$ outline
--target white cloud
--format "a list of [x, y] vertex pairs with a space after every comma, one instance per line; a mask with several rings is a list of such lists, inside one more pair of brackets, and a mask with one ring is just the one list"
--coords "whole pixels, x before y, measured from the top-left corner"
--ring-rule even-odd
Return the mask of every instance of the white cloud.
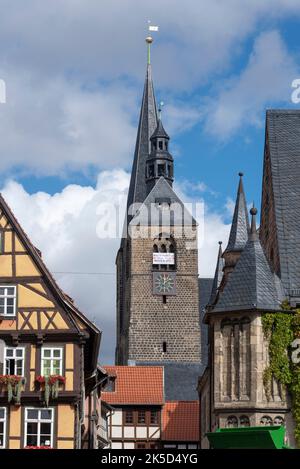
[[[113, 357], [115, 329], [114, 325], [115, 265], [115, 257], [120, 241], [116, 239], [99, 239], [96, 232], [97, 224], [101, 221], [97, 211], [100, 204], [107, 202], [121, 202], [125, 200], [130, 176], [122, 170], [99, 173], [97, 188], [68, 185], [63, 191], [52, 196], [44, 192], [39, 192], [31, 195], [27, 193], [21, 185], [13, 181], [8, 181], [2, 191], [3, 195], [32, 241], [42, 252], [43, 258], [52, 272], [85, 272], [90, 274], [85, 275], [71, 274], [54, 274], [59, 283], [66, 292], [75, 299], [77, 304], [90, 319], [96, 319], [96, 323], [104, 332], [101, 350], [102, 361], [106, 362]], [[93, 275], [93, 273], [103, 273], [106, 275]]]
[[[263, 28], [265, 19], [273, 21], [300, 14], [300, 5], [298, 0], [244, 0], [229, 0], [222, 2], [215, 0], [187, 0], [184, 4], [170, 0], [153, 0], [150, 4], [136, 0], [90, 0], [88, 6], [85, 0], [54, 0], [47, 2], [28, 0], [25, 10], [18, 3], [2, 0], [0, 7], [0, 77], [7, 82], [7, 103], [0, 108], [0, 134], [1, 150], [0, 171], [16, 171], [16, 168], [39, 175], [68, 175], [71, 170], [85, 170], [92, 165], [98, 170], [120, 166], [127, 168], [133, 148], [142, 81], [144, 77], [146, 52], [144, 44], [148, 16], [161, 26], [153, 47], [154, 79], [168, 105], [165, 110], [167, 129], [171, 135], [188, 130], [203, 116], [204, 109], [203, 100], [191, 104], [189, 96], [203, 84], [218, 83], [224, 70], [227, 74], [235, 58], [241, 53], [244, 41], [257, 32], [259, 26]], [[263, 92], [266, 99], [282, 97], [282, 84], [288, 76], [290, 60], [280, 40], [273, 35], [273, 39], [267, 36], [258, 40], [247, 70], [234, 80], [234, 85], [228, 83], [210, 112], [209, 122], [214, 123], [217, 136], [231, 135], [241, 122], [257, 123], [257, 111], [263, 104]], [[268, 89], [264, 75], [269, 77]], [[251, 95], [251, 106], [247, 101]]]
[[[100, 239], [97, 235], [97, 226], [101, 221], [98, 208], [104, 203], [120, 204], [123, 211], [129, 183], [129, 174], [121, 170], [100, 172], [96, 188], [76, 185], [67, 185], [62, 192], [52, 195], [42, 192], [30, 194], [25, 191], [21, 184], [11, 180], [5, 184], [2, 193], [35, 246], [39, 248], [48, 267], [66, 293], [75, 299], [76, 303], [89, 318], [96, 321], [103, 333], [100, 355], [102, 363], [112, 362], [114, 358], [115, 336], [115, 259], [119, 244], [119, 239]], [[204, 277], [213, 276], [219, 240], [227, 241], [229, 225], [225, 224], [219, 215], [206, 211], [204, 221], [204, 237], [200, 247], [199, 258], [200, 275]], [[191, 202], [189, 196], [179, 191], [184, 201]]]
[[108, 86], [97, 87], [91, 91], [82, 89], [78, 83], [61, 79], [45, 80], [41, 83], [36, 83], [36, 77], [29, 74], [15, 75], [12, 71], [6, 76], [7, 90], [7, 103], [1, 108], [0, 121], [0, 134], [1, 148], [0, 171], [4, 171], [14, 167], [25, 167], [27, 171], [40, 175], [60, 174], [72, 170], [82, 170], [93, 164], [99, 168], [110, 168], [122, 165], [126, 166], [131, 158], [136, 130], [132, 122], [136, 109], [136, 102], [130, 89], [122, 90], [120, 83], [113, 83]]
[[290, 56], [278, 31], [269, 31], [261, 34], [256, 40], [248, 63], [239, 76], [232, 78], [224, 83], [217, 98], [209, 105], [206, 130], [213, 135], [226, 139], [234, 134], [240, 129], [249, 125], [262, 126], [263, 111], [267, 104], [273, 102], [289, 102], [291, 93], [291, 82], [297, 74], [297, 66]]

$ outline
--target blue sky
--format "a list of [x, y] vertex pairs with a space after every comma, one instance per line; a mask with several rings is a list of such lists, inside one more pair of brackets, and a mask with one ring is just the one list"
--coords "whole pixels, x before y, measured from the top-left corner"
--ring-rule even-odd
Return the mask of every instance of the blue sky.
[[0, 0], [0, 79], [6, 80], [7, 102], [0, 105], [0, 188], [28, 233], [44, 254], [44, 258], [53, 272], [82, 272], [82, 274], [55, 274], [62, 287], [74, 297], [80, 306], [104, 331], [103, 361], [112, 361], [113, 351], [111, 336], [114, 330], [114, 260], [119, 240], [100, 240], [97, 236], [97, 208], [101, 202], [126, 197], [146, 65], [146, 49], [147, 19], [160, 26], [152, 48], [153, 77], [157, 100], [164, 100], [163, 122], [171, 138], [171, 148], [175, 161], [176, 186], [182, 196], [194, 200], [204, 200], [206, 212], [206, 234], [199, 261], [200, 275], [212, 275], [218, 238], [226, 242], [239, 171], [243, 172], [248, 203], [260, 204], [265, 114], [266, 108], [291, 108], [300, 106], [291, 102], [291, 82], [300, 76], [299, 36], [300, 4], [298, 0], [223, 0], [187, 0], [182, 4], [168, 0], [154, 0], [149, 4], [135, 0], [90, 0], [88, 4], [83, 0], [28, 1], [26, 7], [19, 1]]

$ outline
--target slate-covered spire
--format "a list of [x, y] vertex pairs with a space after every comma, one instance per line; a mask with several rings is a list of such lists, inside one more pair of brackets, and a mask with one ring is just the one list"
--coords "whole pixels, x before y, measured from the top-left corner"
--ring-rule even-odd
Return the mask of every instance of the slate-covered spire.
[[212, 305], [215, 303], [217, 296], [219, 286], [220, 286], [223, 275], [224, 259], [223, 261], [222, 254], [222, 243], [223, 242], [219, 241], [219, 247], [216, 266], [215, 273], [213, 281], [211, 293], [208, 305]]
[[160, 116], [159, 118], [157, 126], [151, 138], [151, 151], [147, 159], [146, 166], [146, 176], [147, 192], [149, 193], [153, 188], [160, 177], [163, 177], [172, 187], [174, 170], [173, 165], [173, 158], [169, 151], [169, 141], [170, 139], [164, 128]]
[[248, 310], [278, 311], [284, 298], [282, 286], [279, 278], [273, 273], [267, 260], [260, 242], [256, 227], [256, 219], [257, 209], [253, 207], [250, 211], [252, 219], [251, 222], [251, 229], [249, 233], [248, 240], [234, 269], [230, 275], [223, 291], [220, 295], [217, 303], [212, 312], [224, 312]]
[[[130, 182], [127, 205], [128, 207], [134, 203], [143, 203], [147, 195], [145, 176], [146, 160], [150, 151], [150, 138], [156, 129], [158, 120], [152, 77], [151, 63], [147, 63], [147, 68], [143, 95], [138, 129], [135, 150]], [[146, 41], [150, 39], [151, 38], [147, 38]]]
[[240, 178], [238, 188], [236, 200], [234, 213], [230, 232], [228, 244], [224, 253], [229, 252], [241, 251], [247, 243], [249, 228], [249, 221], [245, 196], [242, 177], [243, 177], [243, 173], [239, 173]]

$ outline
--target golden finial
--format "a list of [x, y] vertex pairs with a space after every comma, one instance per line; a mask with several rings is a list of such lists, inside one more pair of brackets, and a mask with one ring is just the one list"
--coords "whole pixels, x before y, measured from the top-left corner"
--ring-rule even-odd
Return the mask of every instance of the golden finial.
[[151, 62], [151, 58], [150, 55], [151, 45], [153, 42], [153, 38], [151, 36], [147, 36], [146, 38], [147, 48], [148, 49], [147, 56], [147, 60], [148, 66]]

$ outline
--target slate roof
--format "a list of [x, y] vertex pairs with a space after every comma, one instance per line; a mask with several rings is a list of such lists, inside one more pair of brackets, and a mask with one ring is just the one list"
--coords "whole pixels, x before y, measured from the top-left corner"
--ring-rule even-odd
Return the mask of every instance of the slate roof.
[[300, 296], [300, 193], [300, 109], [296, 110], [268, 110], [266, 116], [266, 145], [268, 140], [269, 145], [272, 181], [274, 195], [275, 215], [277, 227], [277, 234], [280, 262], [280, 276], [286, 292], [293, 296]]
[[180, 400], [193, 401], [198, 399], [197, 386], [198, 379], [202, 374], [205, 367], [201, 364], [193, 363], [159, 362], [148, 362], [136, 361], [136, 367], [145, 366], [151, 367], [161, 365], [164, 369], [164, 391], [166, 400]]
[[179, 441], [177, 442], [190, 441], [199, 442], [199, 401], [192, 401], [188, 402], [184, 401], [172, 401], [170, 402], [166, 402], [163, 407], [162, 418], [162, 434], [161, 439], [164, 441]]
[[256, 213], [256, 209], [252, 208], [252, 216], [251, 229], [247, 243], [233, 271], [230, 275], [223, 291], [220, 295], [217, 303], [211, 312], [218, 312], [240, 310], [251, 310], [255, 309], [269, 311], [277, 311], [280, 307], [283, 297], [283, 292], [279, 278], [272, 272], [264, 253], [256, 229], [256, 222], [255, 217]]
[[127, 208], [134, 203], [142, 203], [145, 199], [147, 195], [145, 176], [146, 159], [150, 151], [150, 138], [157, 126], [157, 110], [153, 86], [151, 65], [148, 63], [147, 68], [142, 102], [135, 150], [127, 202]]
[[[130, 223], [132, 225], [140, 224], [142, 226], [160, 226], [165, 225], [169, 226], [169, 219], [170, 221], [170, 226], [180, 225], [192, 226], [197, 224], [197, 223], [183, 203], [176, 194], [170, 185], [162, 175], [147, 197]], [[172, 210], [169, 212], [162, 210], [159, 206], [159, 201], [168, 201], [169, 204], [173, 204]], [[168, 223], [163, 223], [164, 218]]]
[[163, 126], [162, 121], [163, 120], [159, 119], [157, 125], [157, 126], [154, 132], [151, 137], [151, 141], [152, 140], [156, 138], [160, 138], [158, 137], [169, 139], [169, 136], [165, 130]]
[[163, 405], [164, 401], [164, 371], [162, 366], [104, 366], [109, 375], [116, 376], [114, 392], [103, 391], [101, 394], [101, 398], [110, 405]]
[[243, 174], [239, 173], [240, 178], [238, 187], [236, 200], [234, 213], [230, 232], [228, 244], [225, 251], [241, 251], [244, 247], [247, 241], [248, 237], [249, 225], [249, 221], [246, 200], [244, 191], [242, 178]]
[[219, 242], [219, 247], [216, 266], [215, 273], [212, 285], [210, 297], [208, 302], [211, 306], [215, 302], [217, 294], [223, 275], [224, 260], [222, 257], [222, 242]]

